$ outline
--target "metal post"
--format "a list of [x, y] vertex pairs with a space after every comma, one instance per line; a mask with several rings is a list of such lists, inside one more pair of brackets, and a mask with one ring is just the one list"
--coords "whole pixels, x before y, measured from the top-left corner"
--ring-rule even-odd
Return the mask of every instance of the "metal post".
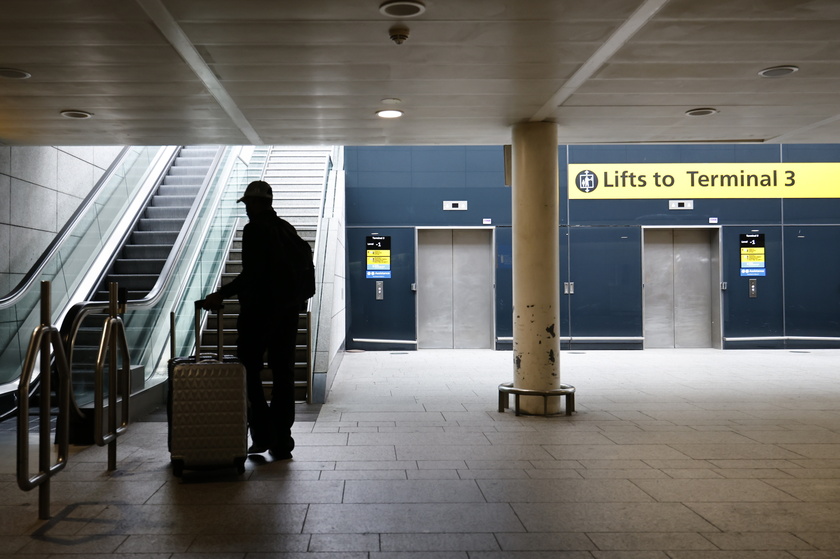
[[[41, 282], [41, 323], [33, 332], [24, 361], [18, 387], [17, 476], [18, 485], [24, 492], [39, 487], [39, 518], [48, 520], [50, 504], [50, 478], [66, 466], [68, 453], [70, 373], [59, 331], [50, 324], [50, 282]], [[29, 477], [30, 436], [29, 429], [29, 398], [32, 377], [38, 358], [41, 364], [40, 408], [39, 427], [39, 473]], [[58, 415], [56, 423], [57, 456], [55, 464], [51, 464], [51, 378], [50, 355], [51, 344], [54, 351], [57, 378], [59, 382], [57, 389], [58, 397]]]
[[[129, 415], [130, 391], [130, 357], [123, 322], [118, 315], [119, 311], [117, 298], [118, 288], [117, 283], [110, 283], [109, 288], [109, 316], [105, 321], [95, 367], [95, 399], [94, 434], [96, 444], [100, 446], [108, 445], [108, 471], [116, 470], [117, 443], [115, 439], [127, 429]], [[104, 370], [107, 364], [109, 369], [107, 378], [109, 383], [107, 419], [104, 418], [105, 398], [104, 393], [105, 375]], [[117, 350], [122, 352], [122, 367], [118, 367]], [[120, 409], [118, 407], [120, 398], [122, 398]]]
[[[48, 337], [44, 336], [41, 341], [40, 354], [40, 378], [41, 382], [39, 394], [40, 408], [39, 435], [39, 472], [48, 472], [51, 467], [50, 451], [51, 447], [50, 434], [50, 419], [51, 415], [50, 402], [51, 394], [50, 379], [51, 375], [50, 366], [50, 341]], [[51, 287], [49, 282], [41, 282], [41, 325], [46, 326], [51, 324]], [[50, 515], [50, 476], [39, 487], [39, 519], [48, 519]], [[19, 419], [28, 421], [28, 417]]]
[[[109, 341], [109, 408], [108, 417], [109, 432], [113, 433], [116, 432], [117, 420], [117, 409], [119, 390], [118, 384], [117, 339], [116, 335], [111, 335]], [[116, 319], [119, 311], [118, 306], [118, 284], [112, 281], [109, 285], [109, 315], [111, 319]], [[108, 444], [108, 471], [114, 471], [117, 467], [117, 447], [116, 436]]]

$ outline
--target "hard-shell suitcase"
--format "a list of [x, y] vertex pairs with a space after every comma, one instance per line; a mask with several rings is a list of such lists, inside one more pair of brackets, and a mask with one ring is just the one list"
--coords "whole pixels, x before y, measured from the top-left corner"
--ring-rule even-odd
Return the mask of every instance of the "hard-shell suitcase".
[[[168, 440], [174, 475], [180, 477], [185, 469], [192, 470], [225, 467], [234, 467], [241, 475], [247, 456], [247, 397], [245, 368], [236, 358], [223, 355], [222, 336], [218, 336], [218, 353], [215, 358], [200, 354], [200, 322], [202, 301], [195, 301], [196, 356], [172, 358], [169, 362], [167, 407], [169, 427]], [[219, 310], [219, 323], [223, 319]]]

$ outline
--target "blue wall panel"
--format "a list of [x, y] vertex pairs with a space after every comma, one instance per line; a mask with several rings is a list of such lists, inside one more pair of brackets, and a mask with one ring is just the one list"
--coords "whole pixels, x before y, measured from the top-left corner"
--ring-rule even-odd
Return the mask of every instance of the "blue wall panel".
[[[840, 162], [840, 145], [709, 144], [705, 145], [652, 145], [560, 146], [558, 151], [560, 200], [561, 281], [575, 281], [577, 298], [561, 297], [561, 336], [642, 336], [640, 235], [644, 226], [684, 227], [717, 225], [721, 227], [722, 279], [729, 287], [723, 294], [723, 336], [730, 338], [774, 338], [778, 340], [728, 343], [725, 347], [783, 347], [783, 336], [840, 337], [840, 258], [834, 258], [840, 240], [840, 199], [695, 199], [693, 210], [669, 210], [667, 200], [568, 200], [566, 163], [621, 163]], [[503, 146], [403, 146], [397, 147], [349, 147], [345, 149], [348, 243], [349, 336], [416, 336], [414, 294], [401, 293], [384, 304], [371, 300], [371, 283], [359, 280], [364, 232], [390, 230], [399, 241], [400, 251], [394, 260], [396, 280], [388, 286], [414, 282], [414, 226], [481, 227], [488, 218], [496, 228], [496, 337], [512, 337], [511, 234], [511, 189], [504, 185]], [[758, 297], [749, 298], [748, 278], [740, 276], [739, 234], [757, 229], [766, 234], [767, 276], [757, 278]], [[468, 211], [443, 211], [443, 200], [468, 201]]]
[[496, 338], [512, 338], [513, 307], [512, 296], [512, 231], [510, 227], [496, 227], [495, 234], [496, 253], [495, 257], [496, 263]]
[[840, 258], [837, 251], [840, 246], [840, 227], [835, 226], [823, 227], [809, 227], [789, 226], [784, 228], [785, 257], [785, 270], [790, 272], [786, 274], [785, 287], [785, 330], [786, 336], [831, 337], [840, 335]]
[[[415, 282], [415, 232], [413, 228], [361, 228], [347, 227], [347, 270], [348, 304], [346, 348], [351, 349], [417, 349], [411, 344], [356, 341], [365, 339], [386, 340], [416, 340], [415, 295], [410, 286]], [[366, 236], [375, 235], [391, 236], [391, 261], [392, 277], [384, 280], [384, 299], [376, 300], [376, 280], [366, 278]]]
[[[723, 230], [722, 239], [723, 276], [727, 286], [723, 299], [723, 325], [725, 338], [779, 337], [784, 335], [784, 304], [783, 289], [784, 275], [781, 227], [728, 227]], [[741, 276], [740, 234], [765, 234], [765, 250], [766, 276], [754, 278]], [[748, 343], [747, 347], [776, 347], [777, 341], [756, 341]], [[751, 279], [755, 279], [757, 286], [755, 297], [750, 297], [749, 283]]]
[[569, 278], [574, 284], [574, 293], [567, 296], [570, 313], [570, 330], [572, 338], [581, 337], [642, 337], [642, 308], [641, 229], [637, 227], [572, 227], [568, 229], [569, 247]]

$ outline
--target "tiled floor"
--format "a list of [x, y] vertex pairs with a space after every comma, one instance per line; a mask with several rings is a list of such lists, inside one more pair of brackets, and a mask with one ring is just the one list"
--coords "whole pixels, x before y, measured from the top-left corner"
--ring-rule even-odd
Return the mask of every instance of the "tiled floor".
[[32, 557], [239, 558], [288, 557], [478, 559], [502, 558], [627, 559], [814, 559], [840, 556], [840, 352], [673, 350], [563, 352], [562, 381], [577, 386], [577, 413], [571, 417], [520, 417], [496, 411], [498, 383], [512, 379], [511, 352], [426, 350], [417, 352], [348, 353], [316, 421], [298, 422], [293, 461], [249, 460], [246, 475], [204, 474], [175, 479], [169, 467], [164, 422], [136, 422], [119, 442], [119, 470], [108, 475], [105, 450], [94, 446], [74, 453], [67, 468], [52, 481], [52, 519], [37, 519], [37, 492], [20, 492], [12, 474], [14, 441], [7, 436], [0, 441], [0, 556]]

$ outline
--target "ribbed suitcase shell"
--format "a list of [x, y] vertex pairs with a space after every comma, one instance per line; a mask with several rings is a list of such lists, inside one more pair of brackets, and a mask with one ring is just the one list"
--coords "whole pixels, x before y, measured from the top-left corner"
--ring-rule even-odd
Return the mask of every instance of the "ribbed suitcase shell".
[[[243, 473], [247, 452], [247, 396], [245, 368], [236, 358], [222, 355], [222, 345], [220, 340], [217, 359], [200, 356], [173, 358], [169, 363], [169, 392], [167, 406], [169, 426], [168, 440], [174, 475], [180, 477], [185, 469], [203, 469], [228, 466], [236, 468], [239, 473]], [[196, 321], [196, 341], [200, 335], [199, 321], [201, 301], [195, 303]]]
[[212, 361], [201, 361], [197, 363], [178, 363], [173, 367], [171, 382], [171, 459], [178, 475], [185, 469], [200, 469], [209, 467], [234, 466], [242, 473], [247, 455], [247, 408], [245, 370], [242, 364]]

